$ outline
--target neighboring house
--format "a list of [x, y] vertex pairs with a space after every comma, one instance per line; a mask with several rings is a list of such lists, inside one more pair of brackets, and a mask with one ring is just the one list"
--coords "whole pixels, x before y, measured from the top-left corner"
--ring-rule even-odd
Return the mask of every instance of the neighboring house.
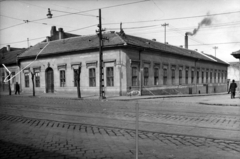
[[[223, 92], [227, 91], [227, 85], [226, 81], [228, 64], [212, 56], [187, 49], [129, 35], [121, 31], [120, 33], [112, 32], [104, 33], [102, 36], [108, 38], [103, 43], [104, 88], [106, 95], [126, 95], [130, 86], [132, 90], [138, 90], [145, 94], [165, 94], [188, 93], [204, 93]], [[24, 91], [31, 91], [32, 87], [31, 83], [27, 84], [27, 81], [31, 78], [29, 72], [33, 70], [36, 74], [36, 86], [35, 90], [48, 93], [56, 93], [60, 92], [69, 93], [77, 93], [75, 75], [75, 71], [79, 66], [81, 67], [80, 84], [82, 94], [98, 95], [99, 91], [99, 37], [96, 35], [90, 35], [88, 36], [81, 36], [64, 39], [52, 40], [48, 38], [45, 42], [41, 42], [30, 48], [18, 57], [18, 61], [21, 68], [24, 68], [38, 56], [38, 59], [29, 67], [25, 69], [21, 76], [21, 85]]]
[[239, 62], [235, 62], [232, 67], [232, 70], [234, 70], [234, 74], [235, 76], [234, 77], [237, 82], [238, 80], [238, 88], [240, 93], [240, 50], [237, 51], [232, 53], [232, 57], [233, 56], [238, 59], [239, 59]]
[[[11, 77], [18, 73], [19, 72], [19, 68], [17, 64], [17, 56], [27, 50], [24, 48], [11, 48], [9, 44], [7, 47], [3, 47], [0, 51], [0, 60], [1, 58], [0, 67], [0, 90], [3, 91], [8, 91], [8, 82], [5, 82], [4, 84], [4, 80], [7, 76], [7, 72], [6, 70], [2, 64], [3, 64], [12, 72]], [[12, 80], [10, 80], [11, 88], [12, 92], [13, 91], [15, 90], [15, 86], [14, 88], [16, 82], [21, 83], [20, 78], [20, 74], [16, 75], [18, 76], [12, 78]]]
[[240, 77], [240, 73], [239, 69], [240, 67], [240, 63], [238, 62], [229, 62], [230, 66], [228, 68], [228, 80], [229, 78], [231, 82], [234, 78], [235, 81], [239, 81]]
[[232, 53], [232, 57], [233, 56], [238, 59], [240, 59], [240, 50], [237, 51]]

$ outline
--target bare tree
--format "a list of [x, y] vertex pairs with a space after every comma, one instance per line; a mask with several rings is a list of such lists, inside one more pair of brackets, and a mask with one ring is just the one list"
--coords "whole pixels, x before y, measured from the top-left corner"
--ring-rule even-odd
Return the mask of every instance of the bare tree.
[[9, 91], [9, 95], [11, 95], [11, 85], [10, 80], [11, 76], [10, 78], [11, 74], [7, 72], [8, 80], [8, 85]]
[[81, 68], [79, 65], [77, 70], [73, 70], [75, 71], [75, 79], [77, 83], [77, 88], [78, 98], [81, 98], [80, 83], [80, 80]]
[[34, 82], [35, 74], [33, 71], [29, 71], [31, 72], [31, 76], [33, 89], [33, 96], [35, 96], [35, 86]]

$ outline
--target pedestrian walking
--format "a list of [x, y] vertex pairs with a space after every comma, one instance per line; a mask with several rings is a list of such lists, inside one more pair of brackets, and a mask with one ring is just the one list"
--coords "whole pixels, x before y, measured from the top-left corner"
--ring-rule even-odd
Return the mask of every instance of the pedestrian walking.
[[234, 98], [235, 98], [235, 91], [236, 93], [237, 83], [236, 85], [235, 80], [232, 80], [232, 84], [231, 82], [228, 93], [230, 92], [231, 94], [231, 99]]
[[16, 82], [15, 87], [15, 94], [18, 94], [16, 93], [20, 94], [20, 87], [18, 83], [19, 82]]

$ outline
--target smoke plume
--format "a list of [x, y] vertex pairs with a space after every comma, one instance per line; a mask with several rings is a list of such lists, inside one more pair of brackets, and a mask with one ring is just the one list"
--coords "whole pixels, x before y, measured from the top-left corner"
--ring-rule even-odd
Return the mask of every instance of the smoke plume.
[[205, 17], [198, 25], [199, 26], [192, 31], [194, 32], [187, 32], [187, 34], [192, 36], [196, 34], [197, 34], [197, 33], [200, 29], [202, 26], [210, 26], [212, 23], [212, 19], [213, 21], [212, 17], [208, 16], [209, 17]]

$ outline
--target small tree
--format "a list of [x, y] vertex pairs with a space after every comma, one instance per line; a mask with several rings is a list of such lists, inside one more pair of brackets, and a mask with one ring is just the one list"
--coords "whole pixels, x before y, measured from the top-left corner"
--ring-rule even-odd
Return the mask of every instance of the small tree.
[[75, 70], [75, 79], [77, 84], [77, 88], [78, 98], [81, 98], [80, 83], [80, 80], [81, 68], [79, 65], [77, 70]]
[[33, 89], [33, 96], [35, 96], [35, 86], [34, 82], [35, 74], [33, 71], [29, 71], [31, 72], [31, 76]]
[[10, 80], [11, 76], [10, 78], [11, 74], [7, 72], [8, 79], [7, 77], [8, 81], [8, 85], [9, 91], [9, 95], [11, 95], [11, 85]]

